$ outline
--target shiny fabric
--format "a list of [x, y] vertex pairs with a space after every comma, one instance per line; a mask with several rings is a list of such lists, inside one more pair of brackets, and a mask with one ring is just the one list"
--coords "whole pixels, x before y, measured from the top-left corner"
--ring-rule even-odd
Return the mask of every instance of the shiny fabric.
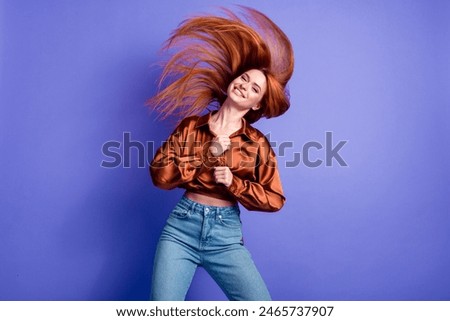
[[[242, 127], [230, 136], [231, 148], [216, 158], [210, 153], [209, 148], [215, 135], [209, 128], [209, 120], [214, 111], [202, 116], [193, 116], [185, 118], [159, 149], [150, 165], [150, 173], [154, 184], [163, 189], [184, 188], [189, 191], [231, 201], [237, 201], [249, 210], [272, 212], [278, 211], [284, 204], [285, 200], [278, 170], [276, 156], [267, 139], [262, 133], [243, 120]], [[233, 174], [232, 184], [227, 188], [224, 184], [219, 184], [214, 181], [213, 172], [215, 166], [228, 166]]]

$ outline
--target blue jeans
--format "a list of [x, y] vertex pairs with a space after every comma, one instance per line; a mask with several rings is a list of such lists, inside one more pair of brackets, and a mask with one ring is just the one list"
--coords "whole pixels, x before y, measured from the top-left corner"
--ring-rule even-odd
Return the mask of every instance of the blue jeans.
[[197, 266], [203, 266], [224, 292], [229, 300], [272, 300], [264, 282], [251, 258], [250, 254], [243, 244], [239, 206], [222, 207], [208, 206], [195, 202], [183, 196], [170, 214], [158, 243], [154, 262], [152, 282], [151, 300], [179, 301], [184, 300]]

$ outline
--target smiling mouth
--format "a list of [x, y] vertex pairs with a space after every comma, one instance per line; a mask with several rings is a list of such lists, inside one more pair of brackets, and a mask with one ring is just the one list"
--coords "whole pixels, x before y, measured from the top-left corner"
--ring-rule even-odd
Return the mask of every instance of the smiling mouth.
[[245, 98], [245, 97], [241, 90], [238, 89], [240, 88], [235, 87], [235, 92], [237, 92], [241, 97]]

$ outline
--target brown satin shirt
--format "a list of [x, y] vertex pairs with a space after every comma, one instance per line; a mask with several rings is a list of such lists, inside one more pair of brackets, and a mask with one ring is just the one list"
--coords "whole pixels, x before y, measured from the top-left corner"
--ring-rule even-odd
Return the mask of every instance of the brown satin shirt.
[[[213, 156], [209, 150], [211, 143], [215, 136], [209, 129], [209, 120], [213, 112], [200, 116], [193, 116], [185, 118], [158, 150], [150, 166], [150, 172], [154, 185], [163, 189], [184, 188], [189, 191], [206, 195], [220, 199], [232, 201], [236, 200], [249, 210], [272, 212], [278, 211], [284, 204], [285, 200], [278, 170], [276, 156], [267, 139], [261, 132], [247, 123], [244, 118], [242, 128], [230, 135], [231, 147], [218, 157]], [[232, 182], [228, 189], [225, 185], [216, 183], [213, 176], [214, 166], [228, 166], [233, 174]]]

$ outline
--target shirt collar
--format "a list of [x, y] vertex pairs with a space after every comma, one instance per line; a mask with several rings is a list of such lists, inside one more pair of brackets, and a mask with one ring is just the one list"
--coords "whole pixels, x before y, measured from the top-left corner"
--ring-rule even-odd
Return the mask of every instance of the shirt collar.
[[[244, 135], [249, 139], [253, 141], [256, 141], [252, 134], [254, 132], [251, 130], [251, 126], [247, 124], [246, 118], [242, 118], [243, 122], [242, 127], [237, 131], [232, 134], [231, 137], [240, 135]], [[199, 117], [196, 123], [196, 128], [205, 126], [209, 132], [209, 128], [208, 124], [211, 117], [211, 115], [218, 111], [212, 111], [200, 117]]]

